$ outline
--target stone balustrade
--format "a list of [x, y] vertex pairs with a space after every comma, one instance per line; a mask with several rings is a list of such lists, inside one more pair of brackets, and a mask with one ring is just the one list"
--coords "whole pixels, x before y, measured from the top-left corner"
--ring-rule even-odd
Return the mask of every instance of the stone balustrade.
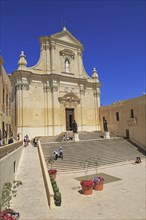
[[44, 155], [42, 149], [40, 142], [39, 140], [38, 142], [38, 149], [40, 160], [42, 171], [44, 182], [47, 196], [48, 204], [50, 208], [50, 209], [54, 209], [55, 208], [54, 197], [54, 193], [51, 182], [49, 176], [46, 164]]

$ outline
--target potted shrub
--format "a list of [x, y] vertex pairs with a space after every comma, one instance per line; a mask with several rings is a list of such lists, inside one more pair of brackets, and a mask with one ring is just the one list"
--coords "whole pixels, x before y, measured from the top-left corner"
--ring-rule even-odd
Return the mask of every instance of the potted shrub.
[[93, 186], [93, 182], [92, 180], [88, 180], [87, 177], [88, 169], [91, 164], [92, 166], [92, 162], [91, 158], [86, 159], [88, 160], [83, 160], [79, 162], [78, 163], [78, 164], [84, 171], [86, 175], [86, 179], [81, 181], [80, 183], [82, 187], [82, 193], [85, 195], [90, 195], [92, 194]]
[[93, 184], [93, 189], [99, 191], [103, 190], [104, 178], [99, 176], [100, 177], [95, 177], [93, 178], [93, 182], [94, 186]]
[[54, 194], [54, 201], [56, 206], [61, 206], [61, 194], [57, 185], [56, 180], [55, 181], [51, 175], [50, 177], [51, 183], [53, 188]]
[[[95, 176], [97, 177], [93, 178], [93, 182], [94, 184], [93, 189], [96, 190], [103, 190], [103, 188], [104, 178], [102, 177]], [[93, 157], [92, 164], [96, 171], [96, 175], [97, 175], [99, 166], [100, 166], [102, 162], [101, 158], [97, 155], [96, 156], [94, 159]]]
[[56, 207], [57, 206], [61, 206], [61, 193], [59, 192], [55, 192], [54, 197]]

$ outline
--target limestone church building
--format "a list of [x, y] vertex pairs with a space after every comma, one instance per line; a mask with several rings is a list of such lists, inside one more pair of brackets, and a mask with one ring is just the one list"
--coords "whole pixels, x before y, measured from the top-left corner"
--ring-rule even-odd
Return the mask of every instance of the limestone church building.
[[83, 51], [83, 45], [64, 27], [62, 31], [53, 35], [40, 37], [40, 57], [36, 65], [31, 67], [27, 67], [27, 61], [24, 52], [21, 52], [20, 58], [18, 62], [18, 69], [11, 74], [9, 76], [12, 86], [12, 107], [13, 111], [12, 120], [12, 130], [20, 134], [22, 139], [27, 133], [31, 138], [35, 136], [52, 136], [57, 135], [63, 132], [72, 130], [72, 123], [74, 119], [78, 125], [78, 131], [94, 131], [100, 130], [99, 116], [100, 98], [100, 87], [101, 85], [98, 79], [98, 75], [96, 69], [94, 68], [92, 73], [92, 77], [89, 76], [84, 68], [82, 57]]

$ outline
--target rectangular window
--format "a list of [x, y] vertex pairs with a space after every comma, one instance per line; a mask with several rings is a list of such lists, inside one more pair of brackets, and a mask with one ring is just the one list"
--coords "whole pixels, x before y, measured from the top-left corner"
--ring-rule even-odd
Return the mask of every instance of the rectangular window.
[[3, 87], [3, 106], [5, 103], [5, 91]]
[[119, 121], [119, 112], [116, 112], [116, 121]]
[[130, 114], [131, 118], [134, 118], [134, 111], [135, 110], [131, 109]]

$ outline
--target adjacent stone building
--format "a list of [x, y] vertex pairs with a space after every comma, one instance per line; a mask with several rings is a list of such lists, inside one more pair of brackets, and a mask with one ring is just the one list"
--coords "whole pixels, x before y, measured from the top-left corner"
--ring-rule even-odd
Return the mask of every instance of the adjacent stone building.
[[130, 99], [116, 102], [111, 105], [107, 106], [100, 107], [100, 113], [101, 129], [104, 130], [103, 127], [103, 122], [106, 118], [108, 125], [108, 130], [118, 136], [121, 136], [129, 139], [134, 143], [145, 150], [146, 150], [146, 95], [142, 95], [142, 96], [135, 98]]
[[0, 55], [0, 139], [2, 140], [3, 144], [7, 143], [8, 138], [12, 135], [11, 126], [11, 83], [7, 74], [3, 66], [3, 62], [4, 63], [2, 58]]
[[59, 134], [62, 132], [72, 130], [72, 124], [73, 120], [76, 120], [78, 127], [78, 131], [89, 131], [100, 130], [99, 114], [100, 100], [100, 87], [101, 85], [99, 81], [97, 72], [95, 68], [93, 69], [92, 78], [87, 74], [84, 68], [82, 57], [83, 51], [83, 45], [64, 27], [61, 32], [48, 36], [40, 37], [40, 57], [38, 62], [35, 66], [27, 67], [27, 61], [23, 51], [21, 53], [18, 65], [18, 70], [14, 72], [9, 76], [12, 86], [12, 98], [13, 118], [12, 125], [15, 132], [19, 133], [22, 139], [26, 133], [31, 137], [38, 136], [51, 136]]

